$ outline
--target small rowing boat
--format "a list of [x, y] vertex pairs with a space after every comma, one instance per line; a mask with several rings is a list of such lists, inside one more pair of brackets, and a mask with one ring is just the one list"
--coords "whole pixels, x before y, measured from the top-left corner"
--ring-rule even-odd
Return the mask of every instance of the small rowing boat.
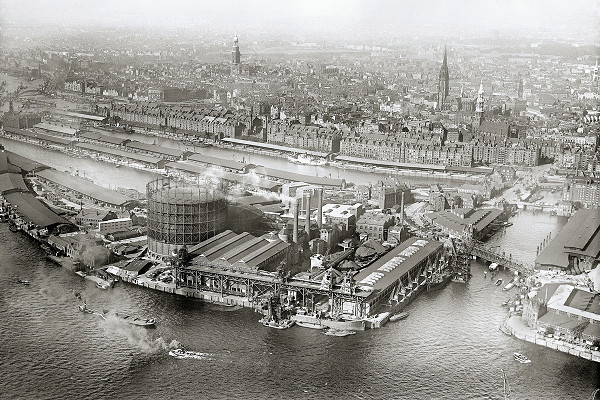
[[495, 283], [496, 286], [500, 286], [503, 282], [503, 279], [501, 278], [499, 278]]

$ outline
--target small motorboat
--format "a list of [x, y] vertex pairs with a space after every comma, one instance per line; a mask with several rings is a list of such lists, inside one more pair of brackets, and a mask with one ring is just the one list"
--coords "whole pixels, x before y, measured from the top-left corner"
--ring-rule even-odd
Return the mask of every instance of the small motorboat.
[[294, 325], [295, 321], [290, 319], [285, 319], [278, 322], [275, 321], [271, 319], [272, 320], [267, 320], [264, 318], [259, 321], [263, 324], [263, 326], [272, 328], [277, 329], [287, 329]]
[[169, 355], [176, 358], [181, 359], [199, 359], [199, 360], [208, 358], [212, 355], [208, 353], [204, 353], [189, 351], [187, 351], [183, 348], [177, 348], [179, 349], [174, 349], [169, 351]]
[[496, 286], [500, 286], [503, 282], [503, 279], [502, 278], [498, 278], [500, 279], [496, 280], [495, 284]]
[[498, 268], [499, 264], [494, 262], [489, 265], [489, 270], [492, 271], [496, 270]]
[[513, 287], [515, 286], [515, 282], [514, 280], [510, 282], [503, 287], [504, 292], [505, 291], [509, 290]]
[[527, 357], [520, 353], [515, 352], [513, 355], [514, 355], [515, 360], [521, 363], [530, 363], [531, 361], [531, 360], [527, 358]]
[[408, 312], [403, 312], [401, 313], [392, 315], [389, 319], [390, 322], [394, 322], [397, 321], [402, 320], [408, 317]]
[[19, 278], [17, 282], [20, 284], [25, 285], [30, 285], [30, 281], [28, 280], [23, 280]]
[[133, 325], [150, 328], [151, 327], [155, 327], [156, 322], [154, 318], [149, 318], [147, 319], [135, 317], [127, 315], [121, 315], [115, 312], [115, 316], [132, 325]]
[[100, 281], [96, 283], [96, 287], [103, 290], [106, 290], [110, 288], [110, 284], [109, 284], [106, 282], [100, 282]]
[[322, 332], [326, 335], [331, 336], [340, 336], [340, 337], [357, 334], [356, 333], [355, 331], [347, 330], [342, 330], [334, 328], [331, 328], [324, 332]]

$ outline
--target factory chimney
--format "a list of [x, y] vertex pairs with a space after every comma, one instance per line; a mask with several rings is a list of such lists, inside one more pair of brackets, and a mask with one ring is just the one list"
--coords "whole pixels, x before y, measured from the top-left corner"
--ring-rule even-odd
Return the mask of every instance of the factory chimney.
[[401, 196], [401, 213], [400, 222], [400, 226], [403, 226], [404, 224], [404, 191], [402, 191]]
[[306, 195], [306, 213], [305, 226], [305, 230], [307, 234], [309, 239], [310, 239], [310, 212], [311, 192], [307, 190]]
[[296, 198], [294, 203], [293, 218], [294, 218], [293, 227], [292, 239], [294, 243], [298, 243], [298, 230], [300, 202], [300, 199]]
[[316, 189], [317, 201], [317, 224], [319, 228], [322, 228], [323, 207], [323, 189], [324, 188], [320, 187]]

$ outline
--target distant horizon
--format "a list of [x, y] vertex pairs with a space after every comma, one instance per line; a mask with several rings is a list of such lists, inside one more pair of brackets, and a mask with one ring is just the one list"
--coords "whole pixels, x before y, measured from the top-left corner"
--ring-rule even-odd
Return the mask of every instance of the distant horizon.
[[180, 31], [211, 30], [221, 32], [246, 32], [289, 35], [308, 39], [320, 37], [350, 39], [388, 36], [392, 39], [408, 35], [427, 36], [443, 36], [486, 37], [495, 35], [506, 36], [520, 35], [524, 36], [560, 38], [591, 43], [600, 42], [600, 2], [593, 0], [578, 0], [566, 2], [561, 0], [521, 0], [487, 1], [463, 0], [447, 1], [441, 0], [425, 1], [411, 0], [401, 1], [379, 0], [372, 1], [356, 0], [312, 0], [281, 2], [274, 0], [262, 0], [247, 2], [224, 0], [216, 2], [176, 0], [157, 4], [142, 0], [106, 0], [100, 3], [74, 0], [0, 0], [0, 28], [4, 30], [13, 25], [31, 26], [33, 31], [47, 27], [116, 27], [151, 28], [157, 31], [167, 31], [174, 28]]

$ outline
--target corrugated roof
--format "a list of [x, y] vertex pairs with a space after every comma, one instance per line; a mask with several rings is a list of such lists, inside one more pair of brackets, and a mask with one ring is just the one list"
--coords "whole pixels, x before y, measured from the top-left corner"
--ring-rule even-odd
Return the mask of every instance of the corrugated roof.
[[189, 249], [189, 254], [194, 255], [201, 255], [205, 251], [210, 248], [219, 244], [227, 241], [237, 236], [234, 232], [230, 230], [225, 231], [220, 233], [194, 246]]

